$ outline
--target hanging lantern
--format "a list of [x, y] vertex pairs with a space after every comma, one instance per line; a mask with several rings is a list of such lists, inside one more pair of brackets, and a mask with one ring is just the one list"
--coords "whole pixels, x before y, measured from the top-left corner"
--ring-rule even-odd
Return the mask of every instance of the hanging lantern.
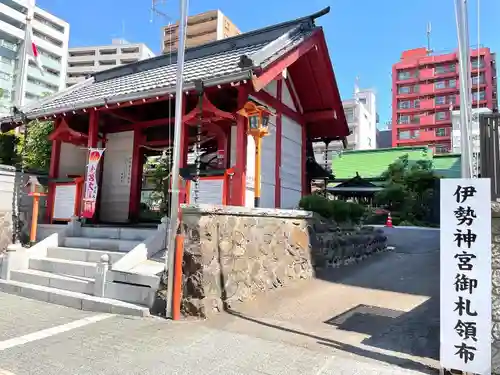
[[248, 118], [248, 132], [250, 135], [262, 137], [268, 135], [269, 131], [268, 128], [269, 120], [271, 113], [266, 107], [258, 105], [252, 101], [248, 101], [240, 111], [237, 113]]

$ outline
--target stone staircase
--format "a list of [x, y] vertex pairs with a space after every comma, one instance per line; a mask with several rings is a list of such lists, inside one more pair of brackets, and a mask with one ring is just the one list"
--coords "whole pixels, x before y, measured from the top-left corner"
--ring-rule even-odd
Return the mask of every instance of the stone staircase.
[[[9, 272], [10, 277], [6, 280], [0, 279], [0, 291], [19, 295], [30, 298], [59, 304], [84, 310], [142, 316], [148, 315], [154, 296], [155, 291], [154, 284], [159, 278], [153, 275], [125, 274], [118, 272], [116, 276], [107, 281], [104, 296], [96, 296], [96, 277], [98, 273], [98, 265], [106, 259], [105, 255], [109, 256], [109, 268], [131, 250], [158, 232], [154, 229], [118, 228], [106, 227], [81, 227], [77, 236], [64, 236], [60, 241], [59, 246], [48, 246], [43, 257], [35, 255], [30, 256], [25, 267], [17, 267]], [[112, 275], [113, 271], [105, 272]]]

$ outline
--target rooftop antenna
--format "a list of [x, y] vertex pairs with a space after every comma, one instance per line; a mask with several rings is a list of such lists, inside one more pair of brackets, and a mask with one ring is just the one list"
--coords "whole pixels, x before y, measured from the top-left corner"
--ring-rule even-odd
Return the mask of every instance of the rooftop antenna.
[[431, 22], [429, 22], [428, 21], [426, 30], [427, 38], [427, 54], [431, 54], [433, 52], [431, 48], [431, 38], [430, 40], [431, 34]]
[[160, 6], [165, 6], [167, 2], [167, 0], [152, 0], [151, 10], [150, 19], [150, 23], [153, 23], [154, 17], [159, 17], [163, 18], [167, 21], [171, 19], [164, 11], [160, 10]]

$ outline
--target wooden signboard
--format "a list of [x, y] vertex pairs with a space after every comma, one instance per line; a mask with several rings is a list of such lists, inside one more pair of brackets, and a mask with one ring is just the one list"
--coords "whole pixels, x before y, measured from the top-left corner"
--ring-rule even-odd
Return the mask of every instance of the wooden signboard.
[[78, 216], [79, 205], [81, 196], [81, 184], [76, 181], [72, 183], [56, 183], [54, 186], [54, 201], [51, 221], [70, 221], [73, 216]]

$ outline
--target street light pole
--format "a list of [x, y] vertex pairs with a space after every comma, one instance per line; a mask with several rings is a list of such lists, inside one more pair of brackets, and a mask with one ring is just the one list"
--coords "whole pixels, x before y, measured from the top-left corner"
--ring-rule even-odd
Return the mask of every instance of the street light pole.
[[173, 317], [173, 311], [172, 306], [173, 300], [175, 257], [176, 237], [179, 218], [179, 175], [181, 152], [181, 134], [183, 125], [182, 121], [183, 113], [182, 109], [183, 93], [183, 80], [185, 52], [185, 41], [188, 7], [188, 0], [180, 0], [180, 15], [178, 39], [176, 83], [175, 108], [174, 137], [173, 144], [173, 156], [171, 172], [171, 192], [170, 219], [168, 233], [168, 243], [166, 261], [165, 265], [167, 273], [167, 293], [166, 316]]

